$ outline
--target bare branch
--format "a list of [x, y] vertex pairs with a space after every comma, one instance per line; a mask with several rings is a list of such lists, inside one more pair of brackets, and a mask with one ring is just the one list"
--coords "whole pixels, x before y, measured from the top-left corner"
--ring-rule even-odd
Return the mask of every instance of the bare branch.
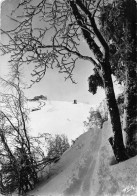
[[[99, 62], [102, 61], [102, 56], [103, 56], [102, 52], [101, 52], [99, 47], [95, 42], [93, 38], [92, 38], [90, 33], [87, 31], [86, 31], [84, 27], [85, 27], [83, 19], [81, 16], [81, 15], [78, 10], [77, 5], [72, 1], [70, 1], [70, 5], [73, 11], [73, 13], [79, 26], [81, 26], [84, 37], [86, 40], [90, 48], [93, 52], [94, 54], [97, 58]], [[84, 6], [84, 10], [85, 12], [85, 8], [87, 11], [86, 7], [83, 4], [81, 2], [80, 7], [81, 5]], [[87, 14], [89, 15], [90, 12], [88, 10]], [[78, 5], [80, 4], [78, 3], [77, 3]]]
[[92, 15], [92, 17], [94, 17], [100, 4], [102, 0], [98, 0], [98, 2], [94, 11]]
[[[99, 67], [98, 62], [102, 59], [102, 54], [99, 47], [97, 45], [94, 40], [95, 35], [93, 31], [89, 20], [87, 22], [83, 14], [80, 13], [78, 21], [73, 17], [71, 8], [67, 2], [63, 1], [53, 1], [53, 3], [49, 3], [45, 0], [42, 0], [35, 5], [33, 5], [31, 0], [26, 1], [24, 0], [17, 7], [18, 10], [21, 6], [24, 10], [24, 16], [18, 17], [17, 22], [16, 28], [10, 31], [3, 31], [3, 34], [6, 34], [9, 38], [10, 42], [6, 45], [2, 45], [1, 48], [4, 54], [7, 53], [11, 53], [11, 58], [9, 62], [12, 67], [22, 66], [24, 64], [34, 63], [35, 66], [32, 74], [31, 75], [37, 79], [31, 80], [33, 83], [38, 82], [43, 78], [46, 72], [47, 68], [52, 68], [55, 66], [59, 68], [60, 73], [65, 73], [69, 76], [65, 77], [73, 82], [74, 82], [72, 73], [75, 67], [76, 62], [78, 58], [90, 61], [94, 66]], [[97, 59], [97, 63], [93, 58], [89, 56], [83, 55], [79, 52], [79, 44], [82, 38], [81, 29], [84, 33], [84, 35], [88, 44], [93, 51], [96, 50], [98, 58]], [[33, 26], [33, 21], [36, 15], [40, 22], [43, 21], [46, 27], [41, 26], [37, 28]], [[84, 2], [85, 7], [91, 9], [90, 5], [93, 3], [90, 1]], [[49, 37], [50, 33], [51, 35], [50, 40], [46, 40], [46, 37]]]
[[[78, 6], [82, 9], [89, 19], [92, 27], [94, 31], [94, 32], [101, 44], [104, 49], [106, 54], [105, 53], [105, 58], [108, 58], [109, 54], [109, 49], [108, 45], [98, 29], [94, 18], [95, 12], [92, 14], [84, 5], [81, 0], [76, 0]], [[101, 1], [102, 0], [99, 0], [97, 4], [97, 8], [98, 7]], [[96, 12], [96, 9], [95, 10]]]

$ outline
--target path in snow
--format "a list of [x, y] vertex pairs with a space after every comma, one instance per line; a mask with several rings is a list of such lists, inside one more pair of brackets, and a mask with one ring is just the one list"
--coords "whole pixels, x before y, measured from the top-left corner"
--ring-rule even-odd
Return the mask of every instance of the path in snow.
[[51, 170], [51, 175], [55, 174], [54, 175], [46, 184], [46, 182], [30, 193], [30, 195], [39, 196], [72, 196], [91, 196], [91, 183], [93, 183], [95, 175], [98, 158], [102, 135], [101, 130], [96, 129], [92, 130], [90, 129], [89, 131], [80, 136], [73, 146], [65, 153], [63, 155], [61, 159]]
[[[101, 130], [94, 130], [94, 135], [92, 135], [92, 138], [87, 150], [88, 151], [84, 154], [82, 155], [85, 156], [81, 159], [84, 161], [84, 164], [80, 165], [78, 169], [78, 176], [73, 178], [72, 181], [69, 186], [64, 192], [64, 195], [68, 196], [69, 195], [76, 195], [87, 196], [91, 196], [91, 191], [90, 189], [92, 180], [95, 170], [96, 163], [98, 159], [98, 154], [101, 143]], [[93, 132], [93, 130], [90, 131]]]

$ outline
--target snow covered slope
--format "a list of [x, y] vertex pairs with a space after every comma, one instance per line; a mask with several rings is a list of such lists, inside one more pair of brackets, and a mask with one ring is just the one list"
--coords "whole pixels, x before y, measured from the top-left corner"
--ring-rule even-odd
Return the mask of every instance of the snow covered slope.
[[110, 146], [107, 140], [112, 134], [111, 130], [111, 126], [110, 122], [106, 122], [102, 130], [96, 129], [89, 129], [87, 132], [82, 134], [76, 141], [74, 145], [64, 153], [60, 160], [50, 169], [48, 181], [46, 180], [40, 185], [28, 194], [30, 196], [131, 196], [137, 196], [137, 157], [135, 157], [122, 163], [114, 165], [109, 165], [112, 161], [111, 158], [113, 154]]
[[74, 104], [70, 102], [50, 101], [41, 101], [39, 105], [39, 102], [31, 102], [30, 101], [29, 106], [33, 111], [37, 108], [39, 109], [43, 104], [44, 106], [39, 110], [31, 112], [29, 118], [30, 116], [30, 127], [31, 135], [37, 135], [38, 132], [42, 133], [61, 134], [65, 134], [69, 139], [69, 141], [76, 138], [81, 135], [84, 131], [84, 126], [83, 121], [87, 120], [87, 118], [89, 115], [89, 111], [91, 107], [91, 105], [86, 104], [82, 103]]

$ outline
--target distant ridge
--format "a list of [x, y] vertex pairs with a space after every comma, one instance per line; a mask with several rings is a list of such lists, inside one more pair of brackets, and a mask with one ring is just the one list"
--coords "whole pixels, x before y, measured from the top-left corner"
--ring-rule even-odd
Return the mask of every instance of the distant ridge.
[[31, 99], [27, 99], [27, 101], [36, 101], [43, 100], [47, 100], [47, 96], [41, 95], [37, 96], [35, 96], [35, 97]]

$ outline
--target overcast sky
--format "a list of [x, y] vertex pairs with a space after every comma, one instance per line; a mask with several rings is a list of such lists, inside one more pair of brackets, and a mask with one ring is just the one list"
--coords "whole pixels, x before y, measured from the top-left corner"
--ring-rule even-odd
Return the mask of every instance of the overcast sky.
[[[103, 89], [99, 89], [96, 95], [92, 95], [92, 94], [88, 92], [88, 78], [92, 73], [92, 71], [93, 67], [91, 63], [87, 61], [78, 61], [73, 74], [74, 77], [73, 77], [77, 84], [73, 84], [70, 80], [65, 81], [64, 76], [66, 75], [60, 74], [59, 74], [57, 69], [48, 69], [46, 74], [42, 81], [36, 84], [31, 88], [25, 91], [26, 96], [30, 98], [37, 95], [41, 95], [41, 94], [45, 95], [51, 100], [68, 101], [72, 101], [76, 99], [80, 102], [84, 102], [88, 103], [92, 105], [97, 105], [105, 97]], [[1, 12], [1, 24], [3, 29], [6, 29], [13, 28], [13, 22], [5, 15], [9, 15], [11, 11], [17, 4], [18, 0], [7, 0], [2, 3]], [[0, 76], [5, 77], [8, 72], [8, 56], [3, 56], [5, 57], [0, 57]], [[30, 75], [31, 69], [27, 64], [25, 67], [24, 81], [28, 83], [32, 79]], [[86, 45], [83, 41], [82, 46], [82, 51], [89, 52], [87, 48], [86, 49]], [[3, 37], [2, 37], [3, 40], [7, 38]]]

